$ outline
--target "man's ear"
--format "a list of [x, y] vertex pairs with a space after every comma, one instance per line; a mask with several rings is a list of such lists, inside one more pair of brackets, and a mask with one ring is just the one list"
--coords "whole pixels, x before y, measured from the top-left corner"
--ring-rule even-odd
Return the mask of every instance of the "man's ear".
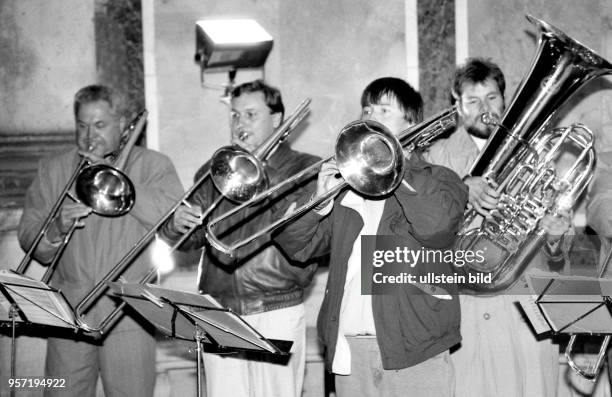
[[124, 135], [130, 132], [128, 131], [126, 131], [127, 122], [125, 116], [121, 116], [119, 119], [119, 126], [120, 130], [121, 138], [124, 138]]
[[463, 111], [463, 109], [461, 105], [461, 98], [459, 94], [453, 89], [451, 91], [452, 98], [455, 100], [454, 105], [455, 105], [459, 116], [464, 117], [465, 115]]
[[456, 103], [459, 103], [460, 101], [460, 96], [453, 88], [451, 91], [451, 94]]
[[273, 119], [273, 125], [276, 130], [281, 124], [282, 114], [283, 113], [279, 112], [272, 115]]

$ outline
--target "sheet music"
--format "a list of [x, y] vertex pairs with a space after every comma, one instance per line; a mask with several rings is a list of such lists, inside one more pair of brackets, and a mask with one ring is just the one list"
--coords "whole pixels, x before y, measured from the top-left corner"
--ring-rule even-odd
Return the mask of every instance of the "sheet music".
[[[540, 299], [538, 303], [540, 315], [544, 316], [549, 326], [554, 332], [599, 334], [612, 333], [612, 317], [605, 303], [604, 296], [609, 296], [612, 286], [611, 280], [580, 276], [561, 276], [531, 275], [526, 278], [531, 292]], [[529, 311], [533, 312], [533, 308], [525, 309], [536, 330], [536, 323], [541, 322], [537, 315], [529, 316]]]
[[[241, 350], [263, 350], [273, 353], [278, 351], [272, 344], [268, 342], [236, 314], [226, 309], [215, 299], [211, 296], [206, 294], [201, 295], [181, 291], [164, 289], [150, 284], [145, 285], [139, 284], [109, 283], [110, 287], [146, 318], [164, 332], [170, 335], [188, 340], [193, 340], [194, 329], [193, 320], [196, 320], [213, 341], [220, 346]], [[174, 317], [175, 308], [167, 302], [172, 302], [179, 310], [185, 313]]]
[[[44, 283], [19, 274], [8, 271], [0, 271], [0, 283], [9, 294], [12, 299], [26, 318], [20, 318], [19, 321], [27, 321], [32, 323], [46, 325], [64, 327], [77, 327], [73, 312], [69, 304], [61, 294]], [[11, 305], [7, 297], [0, 301], [4, 309], [6, 304]]]
[[[11, 304], [5, 296], [0, 292], [0, 322], [6, 321], [10, 321], [9, 314]], [[16, 317], [16, 321], [21, 321], [21, 319]]]
[[[545, 291], [546, 301], [583, 301], [587, 302], [602, 301], [602, 296], [609, 296], [612, 292], [612, 280], [581, 276], [563, 276], [553, 275], [549, 276], [542, 274], [528, 276], [527, 280], [529, 287], [533, 294], [538, 295]], [[554, 277], [554, 283], [549, 283]]]
[[249, 326], [247, 327], [244, 322], [239, 319], [237, 315], [231, 312], [218, 312], [212, 311], [198, 312], [188, 307], [184, 307], [188, 312], [196, 318], [203, 322], [213, 325], [216, 328], [206, 329], [219, 344], [224, 345], [226, 340], [234, 346], [237, 344], [234, 338], [228, 338], [229, 335], [233, 335], [241, 339], [240, 347], [249, 348], [253, 344], [272, 353], [277, 350], [266, 341], [262, 339], [260, 335]]
[[538, 335], [547, 332], [551, 330], [549, 324], [536, 303], [536, 297], [531, 295], [519, 295], [518, 300], [519, 303], [523, 309], [531, 323], [535, 331]]

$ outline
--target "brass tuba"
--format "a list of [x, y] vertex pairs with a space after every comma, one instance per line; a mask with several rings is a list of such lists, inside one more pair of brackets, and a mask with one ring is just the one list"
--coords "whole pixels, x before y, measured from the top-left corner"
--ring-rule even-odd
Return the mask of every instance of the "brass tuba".
[[[592, 131], [578, 123], [567, 128], [547, 129], [547, 125], [558, 109], [580, 88], [590, 80], [612, 72], [612, 65], [594, 52], [544, 21], [526, 16], [539, 30], [539, 46], [528, 73], [524, 78], [500, 122], [484, 115], [483, 122], [491, 122], [497, 125], [469, 173], [473, 176], [482, 176], [487, 180], [496, 184], [500, 197], [497, 208], [491, 211], [491, 219], [484, 219], [473, 209], [469, 209], [457, 242], [458, 249], [475, 251], [482, 250], [484, 261], [467, 263], [465, 270], [472, 274], [481, 273], [480, 281], [466, 284], [462, 288], [469, 293], [493, 293], [505, 290], [516, 282], [544, 241], [543, 234], [538, 228], [538, 221], [547, 214], [553, 214], [571, 209], [591, 179], [595, 162]], [[577, 159], [567, 172], [561, 176], [555, 169], [554, 161], [568, 145], [578, 150]]]

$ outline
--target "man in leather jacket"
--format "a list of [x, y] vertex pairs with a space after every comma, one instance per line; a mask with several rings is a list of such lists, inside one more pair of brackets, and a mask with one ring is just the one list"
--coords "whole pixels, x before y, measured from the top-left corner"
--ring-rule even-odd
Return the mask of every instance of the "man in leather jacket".
[[[282, 361], [242, 354], [227, 356], [204, 354], [207, 395], [211, 397], [224, 396], [301, 396], [305, 362], [305, 322], [303, 301], [303, 290], [310, 282], [316, 269], [316, 263], [303, 268], [292, 266], [287, 258], [269, 238], [257, 240], [240, 249], [231, 257], [217, 251], [207, 244], [204, 227], [199, 227], [183, 245], [182, 249], [203, 248], [198, 275], [198, 288], [201, 293], [209, 294], [242, 317], [265, 337], [293, 341], [291, 358]], [[284, 107], [279, 90], [259, 80], [236, 86], [232, 91], [231, 108], [232, 143], [252, 152], [283, 123]], [[314, 179], [311, 184], [303, 183], [242, 212], [219, 224], [217, 229], [223, 241], [236, 241], [254, 233], [287, 211], [285, 207], [301, 198], [306, 200], [314, 189]], [[163, 233], [167, 240], [176, 241], [191, 228], [202, 224], [201, 215], [220, 195], [209, 178], [190, 198], [191, 208], [184, 205], [178, 208], [171, 222], [165, 225]], [[270, 186], [279, 183], [317, 161], [317, 157], [292, 150], [287, 143], [281, 143], [265, 164]], [[210, 219], [233, 208], [236, 204], [224, 198], [213, 212]], [[199, 179], [210, 167], [207, 161], [196, 174], [195, 179]]]

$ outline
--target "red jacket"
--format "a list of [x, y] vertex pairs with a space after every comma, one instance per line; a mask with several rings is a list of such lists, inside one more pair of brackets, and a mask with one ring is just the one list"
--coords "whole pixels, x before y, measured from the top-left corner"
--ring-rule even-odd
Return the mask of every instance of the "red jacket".
[[[407, 170], [403, 178], [417, 191], [412, 192], [402, 185], [387, 198], [377, 234], [400, 236], [411, 249], [417, 250], [422, 248], [443, 249], [452, 247], [462, 220], [468, 196], [467, 188], [455, 173], [447, 168], [427, 163], [418, 156], [414, 154], [407, 164]], [[448, 349], [460, 341], [460, 318], [459, 301], [455, 294], [451, 300], [442, 300], [426, 294], [416, 294], [413, 286], [408, 285], [394, 289], [395, 293], [388, 295], [373, 295], [372, 301], [377, 340], [380, 348], [384, 369], [400, 369], [415, 365]], [[289, 225], [274, 237], [281, 247], [295, 260], [306, 261], [310, 258], [330, 253], [330, 271], [324, 299], [318, 318], [318, 332], [326, 347], [326, 364], [329, 370], [333, 361], [338, 333], [340, 310], [347, 270], [347, 263], [354, 243], [363, 225], [362, 219], [355, 210], [340, 205], [344, 195], [340, 195], [335, 201], [331, 214], [323, 216], [311, 211]], [[448, 273], [452, 270], [449, 265], [437, 263], [433, 266], [447, 266]]]

